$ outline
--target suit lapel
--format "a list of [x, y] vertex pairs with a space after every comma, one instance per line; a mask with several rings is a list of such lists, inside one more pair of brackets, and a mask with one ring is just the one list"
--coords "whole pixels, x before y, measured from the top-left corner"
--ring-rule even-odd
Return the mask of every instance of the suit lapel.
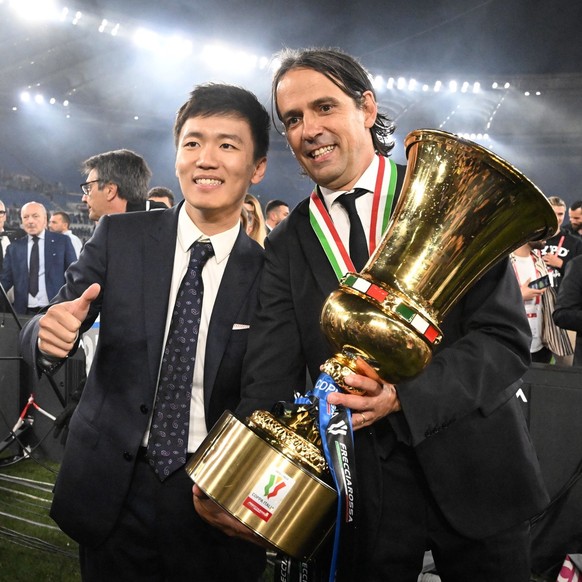
[[146, 284], [144, 291], [144, 299], [145, 311], [144, 315], [150, 371], [154, 386], [156, 383], [163, 344], [167, 313], [168, 300], [172, 277], [177, 232], [178, 214], [181, 204], [168, 211], [159, 212], [159, 219], [152, 223], [152, 229], [142, 233], [143, 241], [143, 258], [144, 280]]
[[306, 261], [310, 267], [310, 271], [315, 274], [316, 283], [324, 297], [337, 288], [339, 284], [338, 280], [320, 243], [312, 228], [309, 217], [309, 199], [305, 199], [297, 208], [297, 211], [303, 218], [297, 221], [297, 230], [299, 243]]
[[[253, 249], [253, 243], [241, 229], [230, 254], [214, 305], [209, 326], [206, 345], [204, 369], [204, 402], [207, 409], [212, 391], [220, 364], [227, 345], [231, 337], [233, 324], [250, 324], [250, 321], [237, 321], [241, 308], [249, 298], [249, 294], [262, 264], [262, 255]], [[250, 318], [250, 310], [246, 314]]]

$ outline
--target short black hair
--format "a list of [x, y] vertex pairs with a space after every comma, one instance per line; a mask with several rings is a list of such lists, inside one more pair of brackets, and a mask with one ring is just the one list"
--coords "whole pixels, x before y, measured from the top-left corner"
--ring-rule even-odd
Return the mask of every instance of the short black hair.
[[267, 215], [272, 211], [276, 209], [281, 206], [284, 206], [289, 207], [288, 203], [278, 199], [273, 199], [275, 200], [270, 200], [267, 204], [265, 208], [265, 214]]
[[572, 203], [570, 207], [570, 210], [577, 210], [581, 208], [582, 208], [582, 200], [577, 200]]
[[[291, 70], [300, 68], [311, 69], [325, 76], [354, 101], [357, 107], [361, 108], [363, 104], [363, 93], [370, 90], [376, 99], [376, 93], [371, 80], [371, 76], [365, 68], [353, 57], [337, 49], [311, 48], [302, 50], [284, 49], [277, 56], [281, 63], [273, 78], [272, 87], [272, 102], [275, 108], [277, 116], [281, 121], [280, 112], [277, 105], [276, 94], [277, 86], [286, 73]], [[375, 151], [382, 155], [387, 156], [394, 146], [394, 141], [389, 137], [394, 133], [395, 125], [385, 114], [378, 112], [375, 122], [370, 130]]]
[[174, 140], [177, 148], [180, 134], [185, 123], [189, 119], [195, 117], [209, 117], [215, 115], [231, 115], [247, 121], [250, 127], [254, 144], [254, 158], [255, 162], [267, 155], [270, 137], [269, 133], [271, 125], [269, 114], [253, 93], [245, 89], [234, 85], [214, 83], [206, 83], [197, 86], [190, 94], [189, 100], [181, 106], [177, 113], [174, 128]]
[[168, 198], [171, 206], [175, 205], [175, 197], [172, 190], [166, 187], [157, 186], [159, 187], [154, 187], [149, 190], [147, 195], [148, 199], [155, 197], [161, 197]]

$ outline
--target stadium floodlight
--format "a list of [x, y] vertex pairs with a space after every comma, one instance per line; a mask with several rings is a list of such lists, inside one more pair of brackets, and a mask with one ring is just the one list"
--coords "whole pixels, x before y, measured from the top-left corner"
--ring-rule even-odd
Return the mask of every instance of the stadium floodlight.
[[254, 69], [258, 67], [259, 58], [255, 55], [250, 54], [240, 50], [234, 50], [222, 45], [215, 44], [213, 45], [204, 45], [202, 52], [202, 58], [209, 67], [222, 70], [229, 69], [236, 71], [246, 71]]
[[138, 28], [135, 32], [133, 36], [133, 40], [134, 44], [140, 48], [152, 50], [157, 50], [160, 46], [160, 36], [155, 32], [151, 30], [144, 28]]
[[21, 18], [31, 21], [58, 21], [61, 17], [61, 12], [53, 0], [11, 0], [9, 5], [12, 10]]

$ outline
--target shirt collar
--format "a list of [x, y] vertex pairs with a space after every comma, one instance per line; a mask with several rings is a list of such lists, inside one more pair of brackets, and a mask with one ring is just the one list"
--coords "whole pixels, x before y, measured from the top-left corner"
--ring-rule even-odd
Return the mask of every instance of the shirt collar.
[[[36, 235], [38, 238], [44, 240], [46, 230], [42, 230], [38, 235]], [[28, 236], [28, 240], [31, 241], [33, 240], [33, 235], [26, 235]]]
[[209, 236], [204, 234], [194, 223], [188, 215], [186, 211], [185, 203], [180, 209], [178, 221], [178, 231], [177, 236], [180, 247], [183, 252], [187, 253], [194, 242], [201, 240], [210, 240], [213, 247], [215, 260], [218, 264], [227, 259], [231, 252], [239, 233], [241, 226], [239, 221], [230, 229], [215, 235]]
[[[379, 159], [377, 155], [374, 155], [372, 162], [357, 181], [354, 187], [348, 191], [352, 191], [355, 188], [363, 188], [373, 193], [375, 190], [379, 163]], [[332, 203], [342, 194], [347, 190], [335, 191], [320, 186], [320, 190], [323, 196], [327, 208], [330, 208]]]

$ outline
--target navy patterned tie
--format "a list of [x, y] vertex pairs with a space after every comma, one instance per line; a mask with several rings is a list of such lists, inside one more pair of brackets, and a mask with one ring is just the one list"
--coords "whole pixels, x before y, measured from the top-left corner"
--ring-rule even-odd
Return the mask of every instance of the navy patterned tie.
[[189, 266], [178, 291], [162, 361], [157, 395], [147, 448], [147, 455], [151, 466], [162, 481], [186, 463], [189, 428], [190, 402], [197, 342], [201, 316], [203, 293], [202, 270], [206, 262], [214, 253], [211, 242], [195, 242], [191, 249]]
[[359, 188], [351, 192], [342, 195], [337, 198], [337, 202], [341, 204], [346, 210], [348, 214], [350, 222], [349, 247], [349, 253], [356, 271], [360, 272], [366, 263], [369, 257], [368, 247], [364, 230], [359, 216], [356, 209], [356, 199], [369, 191]]

